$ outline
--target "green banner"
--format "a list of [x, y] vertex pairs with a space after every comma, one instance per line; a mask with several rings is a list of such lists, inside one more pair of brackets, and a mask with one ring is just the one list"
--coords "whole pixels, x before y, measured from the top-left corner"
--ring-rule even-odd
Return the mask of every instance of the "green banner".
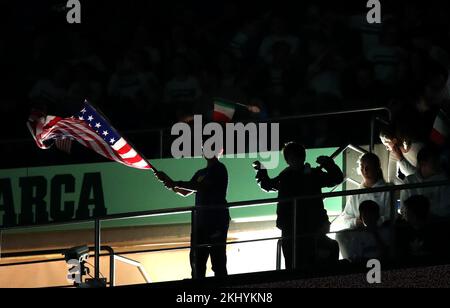
[[[129, 168], [117, 163], [104, 163], [25, 168], [0, 170], [0, 226], [10, 226], [82, 219], [103, 215], [190, 206], [194, 206], [194, 196], [183, 198], [164, 188], [151, 172]], [[272, 198], [277, 197], [276, 193], [266, 193], [260, 190], [254, 178], [255, 172], [252, 167], [253, 158], [242, 158], [224, 157], [220, 160], [226, 165], [229, 175], [229, 182], [227, 200], [231, 202]], [[198, 169], [205, 167], [206, 161], [201, 158], [192, 158], [188, 159], [160, 159], [152, 160], [153, 164], [176, 180], [189, 180]], [[190, 214], [165, 215], [147, 218], [131, 219], [109, 222], [108, 225], [113, 226], [184, 223], [190, 222]], [[231, 210], [232, 219], [241, 219], [275, 215], [275, 205], [267, 205]], [[316, 156], [330, 155], [336, 148], [307, 150], [307, 160], [314, 168]], [[326, 207], [328, 211], [340, 211], [342, 205], [341, 198], [326, 199]], [[269, 176], [275, 176], [287, 166], [281, 155], [279, 168], [269, 171]], [[342, 168], [342, 155], [336, 158], [337, 164]]]

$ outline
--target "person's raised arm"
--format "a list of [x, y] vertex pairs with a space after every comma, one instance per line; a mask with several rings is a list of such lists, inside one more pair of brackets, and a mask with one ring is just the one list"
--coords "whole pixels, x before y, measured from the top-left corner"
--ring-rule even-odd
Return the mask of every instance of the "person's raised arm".
[[253, 162], [253, 167], [257, 172], [255, 179], [256, 178], [257, 182], [261, 188], [262, 189], [267, 192], [273, 192], [278, 191], [279, 187], [279, 177], [278, 177], [271, 179], [268, 175], [267, 169], [265, 169], [263, 165], [258, 161]]
[[176, 185], [177, 182], [173, 181], [167, 174], [161, 171], [156, 171], [155, 174], [158, 179], [159, 180], [164, 183], [165, 187], [184, 197], [191, 195], [194, 191], [192, 190], [185, 189]]
[[320, 167], [324, 169], [327, 172], [320, 171], [319, 178], [320, 183], [321, 187], [332, 187], [341, 183], [344, 179], [341, 169], [337, 166], [332, 158], [327, 156], [319, 156], [316, 161]]

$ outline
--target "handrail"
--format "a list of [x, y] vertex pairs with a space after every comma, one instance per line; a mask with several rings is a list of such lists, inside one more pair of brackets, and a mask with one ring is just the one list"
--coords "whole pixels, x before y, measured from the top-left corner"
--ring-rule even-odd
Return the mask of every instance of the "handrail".
[[[387, 107], [374, 107], [376, 108], [356, 109], [319, 113], [313, 113], [298, 115], [281, 117], [277, 117], [266, 119], [265, 122], [283, 121], [310, 118], [324, 117], [331, 116], [348, 114], [359, 113], [383, 111], [387, 112], [389, 120], [393, 119], [391, 110]], [[162, 132], [167, 131], [171, 129], [170, 127], [162, 127], [158, 128], [142, 129], [124, 131], [124, 134], [134, 134], [147, 133]], [[32, 138], [18, 138], [15, 139], [0, 140], [0, 144], [20, 143], [29, 142], [33, 140]]]
[[[450, 181], [435, 181], [425, 183], [401, 185], [393, 185], [377, 188], [352, 190], [343, 192], [333, 193], [327, 193], [316, 195], [302, 196], [285, 199], [264, 199], [267, 200], [278, 200], [278, 202], [294, 201], [306, 199], [321, 198], [331, 197], [341, 195], [350, 195], [366, 193], [372, 193], [386, 191], [392, 191], [415, 188], [422, 187], [433, 187], [446, 185], [450, 185]], [[286, 237], [282, 238], [278, 237], [228, 242], [224, 244], [226, 245], [259, 241], [277, 240], [276, 268], [280, 270], [281, 250], [281, 239], [295, 238], [299, 236], [309, 236], [306, 234], [302, 235], [294, 235], [294, 237]], [[122, 253], [122, 254], [126, 254], [150, 252], [155, 252], [167, 250], [175, 250], [192, 248], [190, 245], [185, 247], [179, 247], [158, 249], [134, 251]], [[7, 266], [34, 263], [41, 263], [59, 261], [62, 259], [26, 262], [22, 262], [10, 264], [5, 264], [0, 266]], [[254, 201], [237, 202], [226, 205], [229, 208], [244, 206], [250, 202], [256, 202], [260, 200], [252, 200]], [[99, 259], [100, 255], [98, 252], [100, 247], [96, 247], [101, 244], [96, 241], [96, 246], [94, 249], [96, 253], [95, 257]], [[195, 245], [195, 247], [211, 246], [222, 245], [222, 244], [204, 244], [200, 245]], [[114, 257], [114, 251], [108, 246], [100, 246], [103, 247], [108, 247], [110, 253], [109, 255]], [[329, 232], [329, 233], [354, 232], [351, 230], [340, 230], [342, 231]], [[100, 262], [96, 261], [95, 266], [96, 272], [98, 271]], [[114, 285], [114, 278], [110, 279], [110, 285]], [[294, 246], [294, 269], [295, 267], [295, 244]], [[142, 268], [139, 268], [145, 279], [146, 278], [145, 273], [142, 273]], [[103, 219], [101, 218], [96, 218], [96, 223]], [[18, 253], [17, 255], [23, 255], [23, 253]], [[391, 201], [393, 201], [392, 194], [391, 195]], [[12, 253], [11, 256], [16, 255], [15, 253]], [[393, 208], [393, 204], [391, 204], [391, 209]], [[96, 274], [96, 278], [98, 278], [98, 274]], [[199, 210], [201, 207], [197, 207]], [[57, 250], [59, 253], [61, 250]], [[31, 254], [36, 254], [32, 252]]]
[[[226, 208], [234, 208], [268, 204], [288, 202], [293, 202], [297, 204], [298, 200], [302, 200], [343, 196], [354, 195], [366, 193], [370, 193], [408, 189], [423, 187], [433, 187], [446, 185], [450, 185], [450, 181], [439, 181], [423, 183], [402, 185], [394, 186], [395, 185], [376, 188], [352, 190], [348, 191], [334, 192], [305, 196], [300, 196], [284, 199], [276, 198], [260, 200], [255, 200], [239, 202], [223, 205]], [[100, 257], [100, 221], [132, 218], [173, 213], [177, 213], [189, 211], [195, 211], [205, 209], [205, 207], [195, 206], [197, 207], [177, 208], [173, 209], [145, 211], [136, 213], [131, 213], [107, 215], [100, 217], [87, 219], [95, 222], [95, 278], [99, 279]], [[17, 226], [0, 229], [0, 231], [20, 228], [22, 229], [28, 227], [36, 227], [36, 225], [30, 225], [28, 226]], [[70, 221], [72, 222], [48, 223], [39, 226], [74, 224], [76, 222]], [[294, 269], [295, 267], [295, 255], [296, 251], [295, 247], [296, 241], [293, 240], [294, 247], [293, 251]], [[391, 212], [393, 208], [392, 204], [394, 203], [393, 194], [391, 194]], [[194, 242], [195, 247], [199, 246]], [[193, 278], [196, 278], [195, 273]]]
[[342, 111], [330, 112], [319, 113], [315, 113], [300, 115], [288, 116], [273, 118], [268, 121], [277, 121], [292, 120], [308, 118], [323, 117], [331, 116], [348, 114], [357, 113], [371, 112], [382, 111], [387, 111], [389, 120], [393, 119], [392, 118], [392, 113], [390, 109], [386, 107], [375, 107], [377, 108], [358, 109], [346, 110]]
[[[206, 207], [208, 210], [228, 208], [250, 207], [253, 206], [270, 205], [276, 203], [281, 203], [292, 202], [296, 200], [322, 199], [335, 197], [374, 193], [379, 192], [385, 192], [428, 187], [450, 185], [450, 180], [446, 180], [444, 181], [432, 181], [424, 183], [420, 183], [397, 185], [388, 185], [381, 187], [332, 192], [312, 195], [291, 197], [292, 198], [273, 198], [233, 202], [226, 204], [221, 207], [219, 206], [212, 208]], [[182, 207], [167, 209], [162, 209], [123, 213], [113, 214], [76, 220], [57, 222], [50, 222], [39, 224], [32, 224], [4, 227], [0, 228], [0, 231], [5, 231], [17, 229], [32, 228], [36, 228], [48, 226], [53, 226], [75, 224], [79, 224], [88, 222], [92, 222], [96, 220], [103, 221], [158, 216], [172, 214], [177, 214], [186, 213], [196, 209], [200, 210], [205, 209], [205, 207], [197, 206], [191, 206], [189, 207]]]

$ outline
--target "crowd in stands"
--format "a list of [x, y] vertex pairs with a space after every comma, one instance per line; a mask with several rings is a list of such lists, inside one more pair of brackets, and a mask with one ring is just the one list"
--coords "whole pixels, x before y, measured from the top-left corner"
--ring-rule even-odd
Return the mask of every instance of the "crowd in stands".
[[[417, 122], [411, 138], [418, 139], [425, 137], [437, 111], [450, 97], [449, 69], [450, 23], [440, 2], [404, 1], [383, 4], [382, 24], [368, 24], [366, 19], [367, 9], [363, 3], [350, 1], [346, 4], [317, 1], [304, 1], [300, 4], [249, 3], [240, 1], [166, 1], [158, 3], [134, 0], [126, 4], [102, 5], [83, 3], [82, 24], [69, 26], [65, 20], [64, 1], [48, 0], [25, 5], [12, 1], [2, 4], [2, 11], [9, 12], [3, 21], [7, 24], [0, 39], [1, 66], [11, 73], [3, 81], [1, 112], [25, 119], [31, 107], [39, 107], [53, 114], [70, 115], [79, 110], [80, 102], [87, 99], [102, 109], [119, 129], [145, 129], [170, 126], [176, 121], [183, 121], [193, 114], [211, 115], [214, 97], [261, 107], [261, 112], [254, 116], [241, 111], [237, 119], [250, 118], [262, 120], [279, 116], [348, 109], [388, 106], [393, 110], [400, 129]], [[333, 121], [319, 120], [297, 132], [310, 146], [324, 146], [332, 140]], [[22, 121], [14, 121], [15, 130], [0, 133], [9, 137], [28, 137]]]
[[[430, 144], [424, 146], [418, 153], [414, 163], [409, 167], [414, 168], [413, 173], [405, 177], [400, 172], [391, 182], [399, 184], [420, 184], [433, 182], [442, 184], [436, 186], [405, 189], [397, 191], [369, 193], [349, 196], [344, 210], [340, 217], [335, 221], [334, 231], [339, 230], [344, 231], [335, 235], [343, 258], [352, 261], [367, 260], [373, 258], [383, 258], [387, 259], [395, 257], [399, 260], [413, 260], [421, 258], [450, 258], [450, 244], [447, 239], [450, 231], [450, 185], [444, 183], [450, 179], [445, 172], [440, 149]], [[373, 188], [389, 186], [393, 184], [385, 182], [383, 173], [380, 167], [378, 158], [374, 153], [363, 154], [358, 163], [360, 172], [363, 180], [359, 188]]]

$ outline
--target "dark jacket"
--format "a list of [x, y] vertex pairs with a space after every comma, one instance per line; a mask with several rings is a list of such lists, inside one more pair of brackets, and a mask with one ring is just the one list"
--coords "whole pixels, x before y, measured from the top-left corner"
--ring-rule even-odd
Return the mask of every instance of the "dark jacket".
[[[310, 168], [309, 165], [304, 165], [303, 168], [297, 169], [289, 167], [284, 170], [276, 177], [272, 179], [269, 178], [266, 169], [259, 170], [256, 176], [257, 181], [263, 190], [268, 191], [278, 191], [278, 198], [282, 199], [291, 197], [321, 194], [321, 188], [326, 187], [332, 187], [344, 181], [342, 172], [336, 164], [331, 160], [324, 167], [326, 172], [321, 171], [320, 168]], [[297, 226], [297, 234], [317, 232], [320, 228], [329, 223], [327, 214], [324, 208], [323, 200], [321, 199], [298, 200], [297, 205], [296, 216]], [[277, 208], [277, 227], [284, 231], [289, 231], [293, 226], [293, 202], [279, 202]]]
[[198, 222], [199, 226], [213, 227], [218, 226], [225, 226], [229, 224], [230, 217], [228, 208], [226, 206], [227, 202], [226, 198], [228, 183], [228, 173], [225, 165], [220, 162], [218, 162], [210, 166], [200, 170], [195, 173], [190, 182], [202, 184], [195, 195], [195, 203], [196, 207], [202, 207], [198, 212]]

